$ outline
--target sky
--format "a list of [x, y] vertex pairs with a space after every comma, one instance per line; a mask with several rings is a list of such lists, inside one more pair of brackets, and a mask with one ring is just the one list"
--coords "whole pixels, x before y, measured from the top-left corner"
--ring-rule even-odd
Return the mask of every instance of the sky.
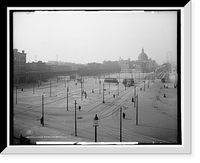
[[154, 60], [159, 64], [161, 64], [167, 60], [172, 59], [176, 59], [177, 43], [177, 11], [144, 12], [124, 11], [88, 11], [37, 11], [35, 12], [15, 12], [13, 16], [13, 46], [21, 52], [23, 49], [27, 54], [27, 62], [31, 62], [35, 61], [35, 55], [38, 62], [40, 60], [44, 62], [56, 60], [66, 62], [80, 63], [84, 64], [92, 62], [102, 63], [105, 60], [118, 61], [120, 57], [124, 59], [137, 60], [143, 48], [148, 57]]

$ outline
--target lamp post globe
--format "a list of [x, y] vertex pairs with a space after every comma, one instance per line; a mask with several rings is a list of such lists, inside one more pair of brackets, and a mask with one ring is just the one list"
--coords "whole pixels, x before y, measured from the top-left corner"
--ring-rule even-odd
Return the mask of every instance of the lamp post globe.
[[99, 118], [97, 117], [97, 113], [94, 118], [94, 122], [95, 132], [95, 142], [97, 142], [97, 130], [98, 122]]
[[94, 126], [98, 126], [98, 122], [99, 118], [98, 118], [97, 114], [95, 114], [94, 121]]

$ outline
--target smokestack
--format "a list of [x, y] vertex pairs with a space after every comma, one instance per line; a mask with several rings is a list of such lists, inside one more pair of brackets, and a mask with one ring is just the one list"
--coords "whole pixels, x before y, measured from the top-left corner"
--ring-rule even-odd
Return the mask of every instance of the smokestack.
[[58, 53], [57, 55], [57, 66], [58, 64]]

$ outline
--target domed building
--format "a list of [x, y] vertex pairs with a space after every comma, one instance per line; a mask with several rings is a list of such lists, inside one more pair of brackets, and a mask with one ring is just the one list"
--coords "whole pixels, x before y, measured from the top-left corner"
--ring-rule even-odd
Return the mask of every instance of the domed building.
[[130, 57], [128, 60], [124, 60], [120, 57], [118, 62], [121, 68], [121, 72], [133, 72], [133, 71], [137, 72], [141, 72], [145, 73], [154, 71], [158, 66], [158, 65], [155, 60], [149, 59], [147, 55], [144, 51], [144, 48], [142, 48], [142, 52], [139, 54], [138, 59], [139, 60], [131, 61], [130, 62]]
[[142, 52], [140, 53], [138, 57], [138, 61], [147, 61], [148, 59], [148, 57], [146, 53], [144, 53], [144, 49], [142, 47]]
[[144, 48], [142, 48], [142, 52], [139, 54], [138, 59], [139, 60], [133, 61], [132, 62], [132, 67], [134, 70], [135, 71], [146, 72], [150, 72], [154, 71], [154, 69], [158, 66], [155, 60], [150, 59], [152, 58], [149, 59], [147, 55], [144, 51]]

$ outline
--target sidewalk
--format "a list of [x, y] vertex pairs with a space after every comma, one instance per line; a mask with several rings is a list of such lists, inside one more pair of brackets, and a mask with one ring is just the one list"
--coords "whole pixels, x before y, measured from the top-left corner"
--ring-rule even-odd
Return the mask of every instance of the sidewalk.
[[56, 128], [53, 123], [51, 124], [48, 122], [44, 127], [40, 125], [41, 126], [37, 126], [28, 128], [25, 129], [25, 127], [21, 133], [23, 134], [21, 134], [16, 133], [14, 136], [15, 136], [15, 140], [14, 140], [16, 144], [19, 144], [19, 140], [20, 136], [21, 135], [24, 137], [25, 137], [30, 140], [30, 144], [35, 144], [45, 142], [49, 143], [52, 142], [64, 142], [67, 144], [68, 141], [69, 143], [69, 144], [73, 142], [75, 143], [78, 142], [90, 142], [91, 140], [79, 137], [80, 136], [74, 136], [74, 133], [69, 134], [65, 133], [68, 131], [58, 131], [61, 129], [56, 129]]

